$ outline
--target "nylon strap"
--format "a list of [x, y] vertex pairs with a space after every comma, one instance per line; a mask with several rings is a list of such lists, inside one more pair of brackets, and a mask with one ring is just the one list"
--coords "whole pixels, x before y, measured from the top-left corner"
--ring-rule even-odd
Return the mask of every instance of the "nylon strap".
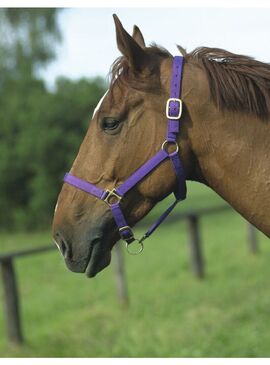
[[[184, 59], [180, 55], [173, 58], [173, 67], [170, 98], [167, 103], [167, 115], [168, 119], [167, 126], [167, 138], [164, 142], [162, 149], [158, 152], [149, 160], [139, 168], [122, 184], [112, 191], [108, 192], [84, 180], [74, 176], [69, 173], [65, 174], [64, 181], [69, 184], [108, 203], [122, 239], [123, 239], [129, 244], [135, 240], [133, 233], [126, 220], [122, 211], [120, 201], [123, 196], [165, 160], [170, 159], [176, 175], [176, 187], [174, 194], [176, 199], [158, 219], [148, 230], [139, 241], [141, 243], [144, 239], [148, 238], [167, 217], [179, 201], [186, 199], [186, 180], [184, 170], [178, 152], [177, 136], [180, 128], [179, 121], [182, 109], [181, 92], [182, 72]], [[112, 204], [107, 200], [108, 194], [112, 194], [116, 198], [120, 200]], [[169, 144], [173, 144], [177, 150], [170, 154], [166, 149]]]

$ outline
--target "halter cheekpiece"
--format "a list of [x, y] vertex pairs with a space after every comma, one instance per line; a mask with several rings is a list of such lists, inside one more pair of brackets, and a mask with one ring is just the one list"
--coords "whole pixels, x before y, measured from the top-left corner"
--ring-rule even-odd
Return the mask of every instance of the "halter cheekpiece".
[[[186, 199], [186, 182], [184, 170], [178, 153], [179, 147], [176, 139], [180, 128], [180, 119], [182, 112], [181, 87], [184, 58], [180, 56], [176, 56], [173, 60], [173, 66], [170, 97], [167, 101], [166, 106], [166, 116], [168, 120], [167, 127], [167, 135], [165, 140], [162, 144], [161, 149], [149, 160], [139, 168], [120, 185], [111, 190], [104, 190], [84, 180], [70, 174], [66, 173], [64, 177], [64, 182], [69, 184], [87, 193], [92, 195], [105, 202], [110, 208], [118, 228], [120, 237], [126, 242], [126, 246], [135, 241], [140, 245], [139, 250], [135, 254], [140, 253], [143, 249], [143, 241], [150, 236], [165, 219], [174, 208], [178, 202]], [[159, 218], [140, 239], [136, 239], [131, 229], [126, 220], [121, 207], [121, 201], [126, 193], [144, 178], [166, 159], [170, 159], [176, 175], [177, 181], [177, 186], [174, 192], [175, 200]], [[169, 153], [169, 146], [175, 150]]]

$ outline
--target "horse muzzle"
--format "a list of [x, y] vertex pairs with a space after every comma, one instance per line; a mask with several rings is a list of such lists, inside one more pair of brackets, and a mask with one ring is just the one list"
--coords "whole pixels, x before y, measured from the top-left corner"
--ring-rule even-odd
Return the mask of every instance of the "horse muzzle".
[[95, 226], [95, 227], [86, 231], [84, 235], [79, 234], [76, 238], [76, 233], [72, 238], [68, 236], [67, 231], [64, 235], [63, 231], [55, 229], [54, 234], [54, 241], [60, 252], [64, 258], [66, 265], [71, 272], [85, 273], [87, 277], [94, 277], [99, 272], [109, 265], [111, 260], [111, 249], [118, 239], [116, 230], [112, 230], [112, 232], [116, 234], [107, 233], [102, 226]]

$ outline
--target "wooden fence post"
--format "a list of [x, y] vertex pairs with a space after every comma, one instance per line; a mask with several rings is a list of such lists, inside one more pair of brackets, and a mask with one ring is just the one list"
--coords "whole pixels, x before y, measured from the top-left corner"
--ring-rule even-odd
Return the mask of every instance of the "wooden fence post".
[[127, 307], [129, 303], [127, 284], [125, 273], [124, 262], [124, 258], [121, 244], [119, 242], [115, 245], [114, 250], [114, 265], [116, 277], [116, 282], [118, 297], [122, 306]]
[[189, 238], [189, 245], [191, 256], [191, 258], [192, 270], [195, 276], [200, 279], [204, 277], [204, 262], [202, 253], [201, 248], [201, 244], [199, 230], [199, 219], [197, 215], [192, 214], [187, 217], [188, 236]]
[[9, 341], [16, 344], [20, 344], [23, 342], [23, 338], [20, 319], [19, 297], [18, 293], [16, 280], [16, 276], [13, 264], [12, 259], [7, 259], [0, 262], [1, 267], [4, 292], [4, 309], [6, 320], [7, 332]]
[[247, 226], [247, 230], [248, 242], [249, 248], [251, 252], [251, 253], [256, 254], [259, 252], [257, 236], [257, 232], [255, 227], [251, 224], [248, 221]]

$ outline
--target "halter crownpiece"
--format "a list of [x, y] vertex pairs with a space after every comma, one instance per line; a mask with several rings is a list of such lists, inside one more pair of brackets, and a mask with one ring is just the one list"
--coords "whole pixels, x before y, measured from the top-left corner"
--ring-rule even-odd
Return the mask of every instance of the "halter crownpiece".
[[[173, 66], [170, 97], [167, 101], [166, 108], [166, 116], [168, 120], [167, 127], [167, 135], [165, 140], [162, 144], [161, 149], [149, 160], [139, 168], [120, 185], [111, 190], [104, 190], [95, 185], [68, 173], [64, 175], [64, 182], [73, 186], [104, 201], [110, 208], [119, 232], [120, 237], [125, 241], [129, 253], [134, 254], [140, 253], [143, 249], [143, 241], [150, 236], [165, 219], [174, 208], [178, 202], [186, 199], [186, 182], [184, 170], [180, 158], [178, 154], [179, 148], [176, 138], [179, 133], [180, 125], [179, 120], [182, 113], [181, 86], [184, 58], [180, 56], [176, 56], [173, 60]], [[176, 175], [177, 181], [177, 186], [174, 192], [175, 200], [159, 218], [140, 239], [136, 239], [132, 231], [125, 218], [121, 208], [121, 201], [125, 194], [143, 179], [166, 159], [170, 159]], [[134, 253], [129, 251], [128, 245], [135, 241], [140, 245], [138, 252]], [[169, 152], [170, 145], [175, 147], [173, 152]]]

